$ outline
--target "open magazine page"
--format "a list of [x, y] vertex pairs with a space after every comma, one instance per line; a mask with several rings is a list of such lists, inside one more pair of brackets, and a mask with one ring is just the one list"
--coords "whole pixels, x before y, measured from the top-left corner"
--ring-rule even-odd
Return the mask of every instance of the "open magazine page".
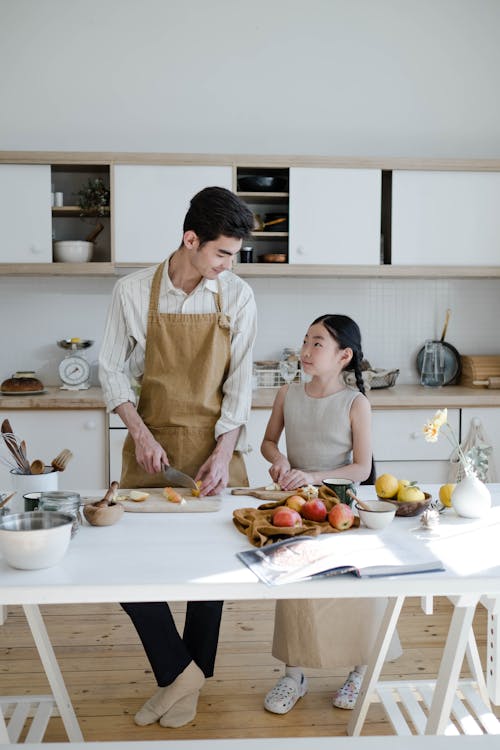
[[375, 577], [430, 572], [444, 570], [443, 565], [426, 550], [424, 546], [415, 546], [411, 549], [393, 542], [390, 547], [384, 544], [378, 537], [356, 536], [347, 533], [317, 537], [297, 536], [261, 548], [253, 548], [237, 554], [239, 559], [247, 565], [261, 580], [270, 585], [279, 585], [313, 577], [351, 574], [361, 577]]

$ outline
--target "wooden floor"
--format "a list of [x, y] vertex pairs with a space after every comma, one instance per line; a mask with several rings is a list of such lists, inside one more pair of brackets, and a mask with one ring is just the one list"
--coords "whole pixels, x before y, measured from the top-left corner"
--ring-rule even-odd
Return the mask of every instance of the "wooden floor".
[[[154, 690], [156, 685], [135, 631], [128, 618], [117, 605], [45, 606], [42, 612], [86, 741], [125, 740], [345, 735], [349, 712], [331, 707], [331, 693], [341, 685], [348, 670], [331, 673], [309, 670], [310, 691], [289, 714], [280, 717], [263, 710], [263, 697], [282, 672], [281, 666], [270, 654], [274, 606], [268, 602], [226, 602], [215, 674], [203, 687], [195, 722], [178, 729], [163, 729], [158, 724], [140, 729], [133, 723], [133, 715]], [[406, 602], [400, 621], [399, 632], [405, 654], [398, 660], [385, 666], [382, 677], [395, 680], [405, 678], [425, 679], [436, 677], [441, 650], [451, 614], [451, 607], [446, 599], [434, 599], [434, 615], [425, 616], [420, 609], [420, 600], [411, 599]], [[9, 607], [7, 621], [0, 629], [0, 694], [42, 694], [50, 691], [22, 611], [19, 607]], [[382, 735], [393, 733], [379, 704], [372, 704], [362, 734]], [[486, 612], [480, 607], [476, 615], [475, 628], [480, 653], [484, 663], [486, 627]], [[50, 722], [45, 740], [64, 741], [66, 737], [60, 718], [54, 717]], [[183, 605], [175, 605], [176, 620], [182, 624]], [[342, 638], [341, 622], [336, 632], [332, 631], [332, 642]]]

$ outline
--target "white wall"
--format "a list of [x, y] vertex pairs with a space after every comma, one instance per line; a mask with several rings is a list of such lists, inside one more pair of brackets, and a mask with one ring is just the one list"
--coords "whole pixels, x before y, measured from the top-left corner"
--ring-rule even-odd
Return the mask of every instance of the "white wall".
[[[435, 157], [500, 158], [500, 44], [500, 2], [496, 0], [257, 0], [84, 0], [0, 0], [0, 150], [87, 150]], [[283, 280], [254, 282], [261, 322], [255, 358], [275, 356], [283, 347], [299, 344], [307, 324], [318, 314], [329, 311], [350, 313], [362, 326], [366, 354], [375, 367], [401, 367], [400, 383], [414, 380], [414, 354], [425, 337], [440, 335], [446, 306], [453, 310], [447, 338], [464, 353], [499, 352], [499, 281]], [[54, 341], [73, 335], [97, 340], [88, 358], [96, 358], [112, 283], [112, 279], [0, 278], [0, 378], [17, 369], [36, 369], [48, 385], [56, 380], [56, 365], [62, 354]]]

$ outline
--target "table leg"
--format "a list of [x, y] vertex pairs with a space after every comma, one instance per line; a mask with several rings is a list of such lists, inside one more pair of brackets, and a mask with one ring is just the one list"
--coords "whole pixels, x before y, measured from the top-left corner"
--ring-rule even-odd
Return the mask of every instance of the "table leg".
[[0, 625], [4, 624], [7, 618], [7, 609], [5, 605], [0, 605]]
[[359, 695], [347, 728], [347, 733], [352, 736], [359, 736], [369, 707], [372, 693], [375, 689], [389, 647], [394, 633], [405, 597], [400, 595], [399, 597], [389, 598], [382, 622], [373, 650], [373, 655], [368, 664]]
[[83, 737], [58, 664], [43, 620], [37, 605], [22, 605], [48, 680], [70, 742], [80, 742], [85, 741]]
[[444, 734], [450, 715], [452, 703], [454, 698], [467, 645], [475, 611], [479, 597], [460, 597], [454, 604], [454, 609], [440, 666], [425, 731], [426, 735]]

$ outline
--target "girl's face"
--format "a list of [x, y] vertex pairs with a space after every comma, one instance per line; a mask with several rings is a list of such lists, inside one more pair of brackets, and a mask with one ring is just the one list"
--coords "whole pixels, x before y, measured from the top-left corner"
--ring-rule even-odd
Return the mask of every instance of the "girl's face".
[[320, 376], [334, 372], [340, 373], [350, 361], [352, 357], [352, 351], [350, 348], [340, 349], [339, 345], [323, 325], [321, 322], [310, 326], [305, 336], [301, 351], [301, 365], [303, 369], [307, 374]]

